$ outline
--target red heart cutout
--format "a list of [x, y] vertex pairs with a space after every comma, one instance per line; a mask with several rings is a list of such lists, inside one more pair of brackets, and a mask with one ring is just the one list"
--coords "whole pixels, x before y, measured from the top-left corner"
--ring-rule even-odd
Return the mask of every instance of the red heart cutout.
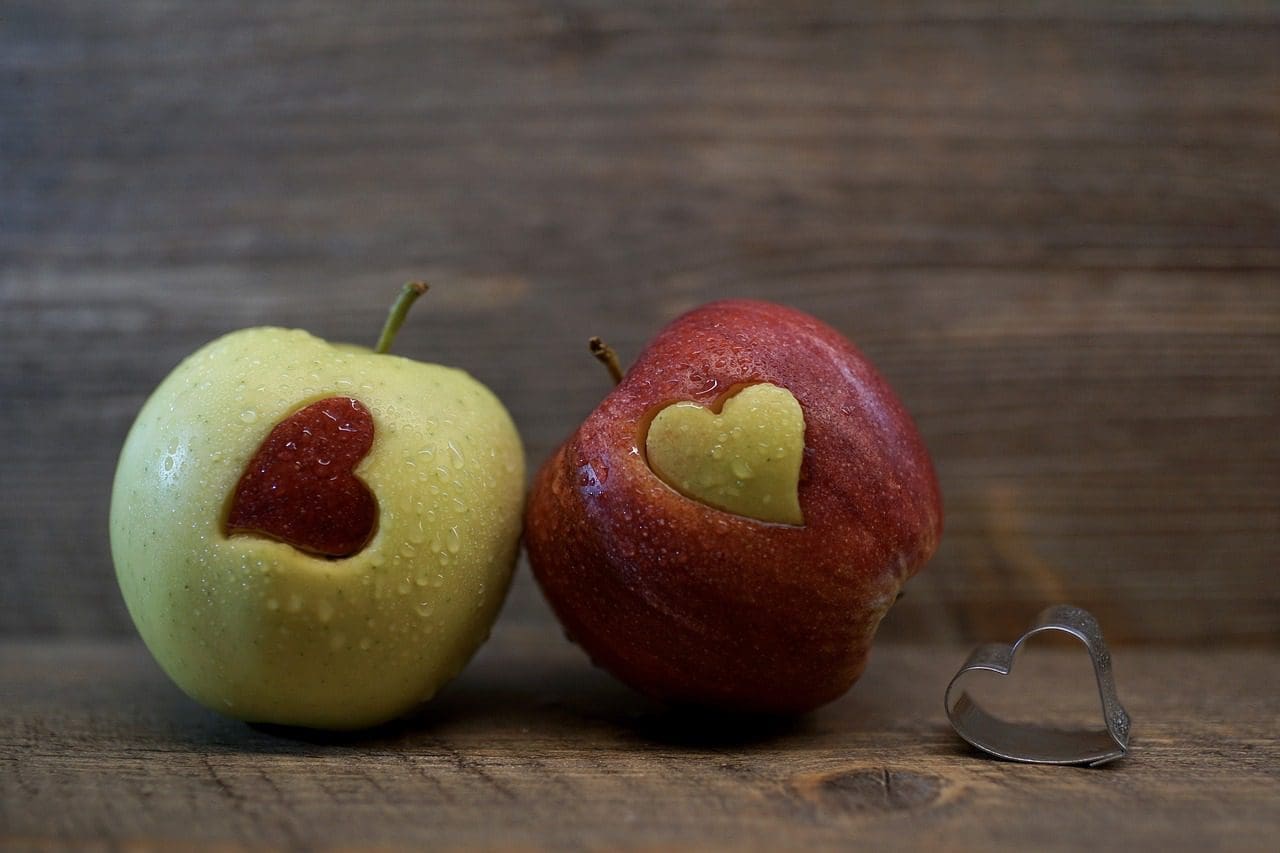
[[357, 399], [334, 396], [306, 406], [275, 426], [254, 455], [235, 489], [224, 528], [226, 534], [254, 534], [276, 539], [306, 552], [329, 557], [348, 557], [360, 551], [374, 535], [378, 512], [376, 499], [368, 486], [354, 475], [354, 468], [373, 446], [374, 427], [370, 412]]

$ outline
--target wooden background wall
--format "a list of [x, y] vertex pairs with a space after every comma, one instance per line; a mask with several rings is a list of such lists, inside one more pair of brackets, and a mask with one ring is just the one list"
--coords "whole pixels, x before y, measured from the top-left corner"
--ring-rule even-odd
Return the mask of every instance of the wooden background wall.
[[[265, 323], [305, 327], [325, 337], [372, 342], [394, 289], [413, 276], [437, 285], [399, 338], [401, 354], [464, 366], [508, 402], [537, 465], [607, 391], [607, 378], [584, 352], [585, 337], [602, 333], [628, 358], [669, 318], [705, 300], [732, 295], [772, 298], [815, 313], [853, 337], [890, 378], [917, 418], [940, 469], [950, 519], [941, 552], [889, 617], [884, 633], [899, 639], [1006, 638], [1045, 602], [1074, 601], [1094, 609], [1115, 642], [1276, 643], [1280, 633], [1280, 21], [1274, 2], [882, 3], [472, 0], [466, 3], [9, 0], [0, 11], [0, 528], [0, 634], [120, 635], [132, 631], [115, 588], [105, 534], [114, 456], [142, 399], [181, 357], [225, 330]], [[503, 618], [550, 620], [525, 571]]]

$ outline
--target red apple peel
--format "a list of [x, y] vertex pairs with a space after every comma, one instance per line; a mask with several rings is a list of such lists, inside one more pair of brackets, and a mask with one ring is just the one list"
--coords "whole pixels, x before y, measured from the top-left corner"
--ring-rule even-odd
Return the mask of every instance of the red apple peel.
[[367, 408], [355, 398], [333, 397], [310, 404], [277, 424], [259, 447], [234, 490], [224, 529], [226, 535], [245, 534], [266, 536], [320, 556], [339, 558], [357, 554], [374, 535], [378, 514], [377, 501], [368, 486], [355, 476], [354, 469], [373, 447], [374, 422]]

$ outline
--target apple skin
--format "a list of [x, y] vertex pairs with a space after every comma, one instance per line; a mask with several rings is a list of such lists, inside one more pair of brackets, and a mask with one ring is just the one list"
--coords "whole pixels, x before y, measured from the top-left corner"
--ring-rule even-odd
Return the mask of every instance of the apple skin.
[[[800, 311], [760, 301], [734, 300], [707, 304], [676, 319], [649, 344], [618, 386], [538, 471], [526, 510], [525, 539], [534, 575], [568, 635], [600, 665], [634, 688], [660, 700], [744, 712], [784, 714], [805, 712], [841, 696], [861, 675], [878, 624], [905, 582], [932, 556], [942, 531], [941, 497], [930, 457], [911, 419], [888, 385], [856, 348], [833, 329]], [[660, 408], [684, 399], [709, 406], [735, 385], [766, 381], [790, 390], [800, 403], [805, 418], [805, 447], [798, 488], [804, 526], [774, 524], [732, 514], [692, 500], [671, 488], [650, 469], [643, 452], [648, 422]]]
[[[429, 698], [459, 671], [485, 639], [503, 601], [518, 550], [525, 463], [520, 439], [506, 410], [491, 392], [462, 371], [320, 340], [302, 331], [255, 327], [213, 341], [183, 361], [148, 398], [125, 441], [114, 480], [110, 521], [112, 553], [123, 598], [145, 643], [164, 670], [186, 693], [212, 709], [246, 721], [335, 729], [363, 728], [396, 717]], [[222, 522], [243, 469], [275, 425], [305, 404], [334, 395], [355, 397], [373, 413], [374, 446], [354, 470], [378, 499], [378, 529], [364, 549], [346, 559], [324, 559], [260, 535], [223, 535]]]

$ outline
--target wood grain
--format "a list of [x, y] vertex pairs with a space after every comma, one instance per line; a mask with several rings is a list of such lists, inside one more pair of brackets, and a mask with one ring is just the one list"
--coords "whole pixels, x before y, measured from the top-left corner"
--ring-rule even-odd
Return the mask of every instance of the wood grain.
[[[1121, 697], [1134, 718], [1134, 752], [1099, 770], [1019, 765], [987, 759], [969, 749], [949, 730], [942, 712], [942, 688], [965, 654], [958, 646], [885, 645], [851, 695], [793, 724], [705, 720], [662, 711], [618, 687], [549, 628], [506, 625], [458, 682], [418, 717], [361, 736], [335, 737], [249, 727], [208, 713], [180, 695], [134, 642], [9, 642], [0, 652], [0, 846], [94, 845], [160, 848], [182, 845], [594, 848], [687, 846], [763, 850], [860, 846], [895, 849], [1268, 849], [1280, 827], [1280, 745], [1274, 723], [1280, 711], [1280, 655], [1266, 650], [1188, 651], [1127, 649], [1114, 656]], [[1082, 649], [1033, 648], [1024, 653], [997, 708], [1013, 717], [1044, 717], [1042, 687], [1066, 684], [1074, 690], [1058, 708], [1098, 710]]]
[[[106, 556], [105, 515], [115, 453], [141, 400], [180, 358], [220, 332], [259, 323], [299, 326], [336, 339], [371, 341], [397, 284], [421, 276], [437, 284], [397, 346], [403, 354], [461, 365], [492, 386], [511, 408], [537, 465], [593, 406], [607, 386], [583, 342], [600, 333], [631, 358], [664, 321], [705, 300], [734, 295], [773, 298], [813, 312], [853, 337], [883, 369], [916, 415], [939, 464], [949, 516], [942, 551], [886, 622], [886, 636], [923, 642], [1012, 635], [1045, 603], [1070, 600], [1094, 609], [1114, 642], [1275, 643], [1280, 637], [1280, 286], [1280, 9], [1274, 3], [852, 3], [482, 2], [296, 3], [16, 0], [0, 16], [0, 443], [16, 450], [1, 468], [0, 533], [9, 557], [0, 578], [0, 634], [95, 636], [129, 633]], [[506, 618], [534, 626], [550, 618], [527, 579], [519, 581]]]

